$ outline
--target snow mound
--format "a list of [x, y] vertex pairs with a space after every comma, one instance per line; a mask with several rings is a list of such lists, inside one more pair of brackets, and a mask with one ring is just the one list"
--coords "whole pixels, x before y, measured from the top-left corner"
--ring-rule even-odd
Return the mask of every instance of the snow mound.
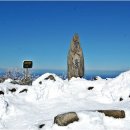
[[[47, 99], [56, 98], [60, 96], [61, 96], [61, 95], [63, 92], [64, 83], [62, 79], [57, 76], [57, 75], [49, 73], [47, 73], [43, 75], [34, 81], [32, 84], [33, 87], [31, 89], [30, 87], [28, 92], [27, 99], [29, 101], [39, 100], [43, 100]], [[46, 78], [50, 75], [52, 75], [55, 79], [57, 81], [49, 80], [50, 79], [46, 80], [44, 79]]]
[[13, 82], [13, 80], [9, 78], [5, 80], [4, 83], [10, 83], [12, 80]]
[[[45, 78], [46, 78], [51, 75], [54, 77], [57, 82], [62, 82], [62, 79], [60, 78], [55, 74], [50, 73], [46, 73], [44, 74], [38, 78], [34, 81], [33, 81], [32, 85], [39, 85], [39, 82], [46, 82]], [[49, 79], [48, 78], [48, 80], [49, 80]]]
[[102, 93], [103, 93], [108, 97], [113, 99], [113, 101], [119, 101], [119, 100], [121, 97], [126, 100], [129, 100], [130, 92], [130, 71], [128, 71], [123, 73], [122, 73], [118, 76], [115, 78], [114, 78], [108, 82], [107, 82], [106, 86], [103, 87]]
[[[47, 73], [43, 75], [34, 81], [32, 86], [25, 85], [11, 84], [10, 82], [0, 83], [0, 90], [4, 92], [4, 96], [2, 93], [0, 96], [0, 129], [17, 130], [40, 130], [39, 125], [44, 124], [46, 125], [41, 129], [48, 130], [94, 130], [96, 127], [96, 130], [130, 130], [130, 94], [130, 71], [120, 74], [118, 77], [109, 79], [101, 79], [90, 81], [92, 80], [87, 80], [83, 78], [73, 78], [70, 80], [63, 80], [56, 75], [55, 74]], [[72, 123], [67, 126], [63, 127], [54, 124], [54, 117], [58, 115], [67, 112], [76, 112], [80, 121]], [[116, 109], [125, 110], [126, 116], [124, 119], [115, 119], [111, 117], [106, 117], [104, 114], [96, 112], [96, 110], [105, 110], [107, 109]], [[49, 75], [53, 75], [52, 81], [51, 79], [45, 80]], [[16, 88], [16, 92], [10, 92], [9, 89], [13, 89], [11, 88]], [[119, 98], [122, 96], [123, 100], [122, 102], [119, 102]], [[27, 92], [19, 93], [26, 88]], [[91, 90], [87, 88], [93, 87], [94, 88]]]
[[94, 130], [96, 127], [96, 130], [106, 130], [105, 126], [104, 125], [104, 121], [103, 114], [101, 114], [97, 112], [78, 112], [79, 121], [75, 122], [72, 123], [67, 126], [62, 127], [57, 125], [58, 124], [53, 124], [50, 128], [46, 128], [46, 130]]
[[129, 82], [130, 80], [130, 71], [127, 71], [122, 73], [117, 77], [115, 78], [115, 82], [116, 81]]
[[6, 114], [8, 104], [4, 99], [4, 97], [0, 97], [0, 118], [2, 118], [4, 114]]

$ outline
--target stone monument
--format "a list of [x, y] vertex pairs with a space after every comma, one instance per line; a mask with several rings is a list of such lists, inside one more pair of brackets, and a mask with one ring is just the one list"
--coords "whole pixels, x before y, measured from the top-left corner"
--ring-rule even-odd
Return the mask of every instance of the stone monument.
[[68, 72], [67, 73], [69, 81], [72, 77], [80, 77], [80, 78], [84, 76], [84, 59], [82, 50], [80, 46], [80, 43], [78, 34], [75, 34], [73, 37], [70, 47], [67, 60], [68, 71], [67, 69]]

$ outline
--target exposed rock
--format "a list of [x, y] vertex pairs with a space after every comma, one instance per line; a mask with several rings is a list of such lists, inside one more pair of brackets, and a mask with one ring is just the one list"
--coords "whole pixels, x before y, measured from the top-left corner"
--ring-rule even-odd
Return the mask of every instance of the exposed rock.
[[88, 87], [88, 90], [91, 90], [95, 87]]
[[98, 80], [99, 78], [99, 76], [96, 76], [92, 79], [94, 80]]
[[2, 83], [8, 78], [5, 78], [1, 77], [0, 79], [0, 83]]
[[75, 122], [73, 121], [78, 121], [79, 119], [76, 113], [74, 112], [69, 112], [67, 113], [61, 114], [56, 116], [54, 119], [54, 123], [55, 123], [60, 126], [67, 126], [69, 124]]
[[40, 81], [39, 84], [42, 84], [42, 81]]
[[32, 85], [32, 79], [28, 78], [26, 79], [24, 78], [20, 80], [14, 80], [9, 83], [15, 84], [24, 85]]
[[50, 79], [51, 80], [56, 81], [53, 75], [50, 75], [44, 79], [46, 80]]
[[15, 84], [19, 84], [19, 82], [15, 80], [14, 80], [9, 83]]
[[21, 90], [19, 93], [21, 93], [26, 92], [26, 94], [28, 90], [26, 89]]
[[107, 116], [117, 118], [125, 118], [125, 111], [121, 110], [98, 110], [98, 112], [106, 114], [104, 115]]
[[16, 92], [16, 88], [11, 88], [13, 89], [9, 89], [9, 90], [11, 93]]
[[123, 99], [124, 98], [120, 97], [119, 101], [123, 101]]
[[0, 91], [0, 95], [4, 95], [4, 92], [2, 91]]
[[72, 77], [83, 77], [84, 75], [84, 58], [82, 50], [80, 46], [79, 37], [77, 34], [75, 34], [72, 40], [69, 51], [67, 61], [68, 70], [67, 70], [68, 72], [67, 73], [69, 81]]
[[130, 99], [130, 94], [129, 97]]
[[22, 85], [32, 85], [32, 79], [30, 78], [22, 78], [24, 79], [20, 80], [19, 84]]
[[39, 127], [40, 129], [44, 127], [45, 125], [46, 124], [43, 124], [39, 125]]

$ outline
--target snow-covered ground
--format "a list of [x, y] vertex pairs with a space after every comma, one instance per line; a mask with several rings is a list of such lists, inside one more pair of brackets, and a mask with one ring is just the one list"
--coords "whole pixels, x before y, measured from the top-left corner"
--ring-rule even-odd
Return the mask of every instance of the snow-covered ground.
[[[56, 81], [48, 80], [43, 80], [49, 75], [49, 73], [44, 74], [33, 82], [32, 86], [27, 86], [15, 85], [10, 83], [11, 79], [6, 80], [4, 83], [0, 83], [0, 90], [4, 92], [4, 96], [0, 94], [0, 130], [40, 130], [38, 129], [47, 130], [106, 130], [130, 130], [130, 70], [121, 74], [117, 77], [112, 79], [111, 78], [107, 79], [102, 79], [98, 76], [98, 80], [92, 81], [84, 79], [77, 78], [73, 78], [69, 81], [67, 80], [63, 80], [54, 74], [51, 74], [55, 77]], [[60, 114], [67, 112], [76, 112], [80, 121], [72, 123], [67, 126], [59, 126], [56, 124], [54, 124], [54, 117]], [[106, 109], [120, 109], [125, 110], [126, 116], [124, 119], [116, 119], [112, 117], [107, 117], [103, 114], [96, 111], [97, 110], [104, 110]], [[12, 93], [8, 90], [16, 87], [16, 92]], [[26, 92], [20, 93], [19, 92], [24, 89], [28, 89], [27, 94]], [[46, 125], [42, 128], [38, 128], [42, 124]], [[88, 90], [88, 87], [95, 87], [91, 90]], [[123, 98], [123, 101], [119, 101], [120, 98]]]

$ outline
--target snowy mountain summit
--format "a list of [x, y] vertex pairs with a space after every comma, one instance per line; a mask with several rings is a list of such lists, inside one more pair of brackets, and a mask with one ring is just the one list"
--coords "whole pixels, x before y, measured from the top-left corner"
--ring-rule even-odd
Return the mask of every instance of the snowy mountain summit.
[[[38, 129], [47, 130], [94, 130], [96, 127], [96, 130], [130, 130], [130, 124], [129, 126], [130, 120], [130, 70], [119, 75], [118, 77], [114, 78], [103, 79], [98, 76], [98, 79], [93, 81], [82, 78], [73, 78], [70, 80], [63, 80], [55, 74], [48, 73], [44, 74], [40, 77], [33, 81], [32, 86], [13, 84], [11, 83], [11, 79], [7, 79], [4, 83], [0, 83], [0, 129], [5, 130], [40, 130]], [[66, 126], [59, 126], [54, 123], [54, 118], [59, 114], [66, 113], [68, 112], [76, 112], [79, 120], [70, 124]], [[112, 117], [108, 117], [101, 113], [97, 112], [97, 110], [124, 110], [126, 115], [124, 119], [116, 119]]]

